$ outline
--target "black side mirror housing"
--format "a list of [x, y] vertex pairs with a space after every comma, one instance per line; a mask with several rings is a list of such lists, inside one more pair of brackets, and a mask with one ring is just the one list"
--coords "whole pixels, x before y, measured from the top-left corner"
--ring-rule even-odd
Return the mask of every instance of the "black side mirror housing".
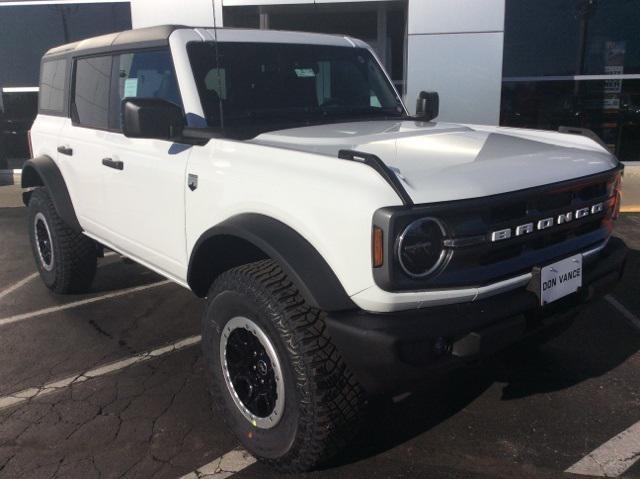
[[416, 108], [416, 113], [415, 117], [423, 121], [431, 121], [439, 115], [439, 96], [437, 92], [431, 92], [421, 91], [418, 96]]
[[180, 138], [186, 123], [185, 115], [179, 106], [166, 100], [158, 98], [125, 98], [121, 103], [122, 125], [123, 134], [130, 138], [144, 138], [170, 140]]

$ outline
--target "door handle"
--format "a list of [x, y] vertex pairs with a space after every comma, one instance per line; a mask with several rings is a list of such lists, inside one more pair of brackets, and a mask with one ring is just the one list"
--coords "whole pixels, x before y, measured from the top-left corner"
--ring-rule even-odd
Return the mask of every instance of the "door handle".
[[123, 170], [125, 164], [121, 161], [117, 161], [110, 158], [105, 158], [103, 159], [102, 160], [102, 164], [105, 166], [119, 170]]
[[65, 155], [70, 156], [74, 155], [73, 154], [73, 149], [69, 147], [63, 146], [58, 146], [57, 149], [58, 152]]

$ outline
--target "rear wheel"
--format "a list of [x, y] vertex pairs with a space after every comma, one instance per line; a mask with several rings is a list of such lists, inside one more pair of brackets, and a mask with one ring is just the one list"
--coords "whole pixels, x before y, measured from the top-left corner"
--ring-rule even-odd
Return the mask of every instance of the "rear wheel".
[[38, 270], [43, 281], [48, 288], [57, 293], [78, 293], [87, 291], [90, 287], [96, 272], [97, 264], [97, 250], [95, 242], [81, 233], [75, 231], [68, 227], [58, 215], [51, 199], [45, 188], [38, 188], [32, 192], [28, 206], [29, 232], [33, 254]]
[[293, 284], [274, 261], [266, 260], [233, 269], [219, 276], [209, 292], [208, 305], [203, 318], [203, 345], [215, 407], [247, 450], [259, 459], [285, 471], [307, 471], [326, 461], [351, 439], [356, 432], [361, 415], [363, 393], [333, 344], [324, 323], [324, 312], [308, 306]]

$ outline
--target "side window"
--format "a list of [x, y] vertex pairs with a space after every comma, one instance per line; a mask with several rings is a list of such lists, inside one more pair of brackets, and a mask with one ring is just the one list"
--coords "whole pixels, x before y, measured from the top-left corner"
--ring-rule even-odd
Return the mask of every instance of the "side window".
[[72, 113], [75, 122], [81, 126], [90, 128], [107, 129], [109, 116], [109, 97], [111, 70], [111, 56], [98, 56], [100, 57], [81, 58], [76, 61], [75, 72], [74, 92], [72, 106]]
[[65, 106], [65, 93], [67, 70], [67, 59], [43, 61], [40, 81], [39, 98], [39, 110], [48, 114], [55, 114], [59, 115], [64, 114]]
[[161, 98], [183, 107], [178, 87], [177, 80], [169, 50], [160, 50], [142, 51], [122, 54], [114, 57], [118, 88], [116, 99], [113, 105], [112, 128], [121, 129], [120, 103], [123, 99], [136, 97], [145, 98]]

